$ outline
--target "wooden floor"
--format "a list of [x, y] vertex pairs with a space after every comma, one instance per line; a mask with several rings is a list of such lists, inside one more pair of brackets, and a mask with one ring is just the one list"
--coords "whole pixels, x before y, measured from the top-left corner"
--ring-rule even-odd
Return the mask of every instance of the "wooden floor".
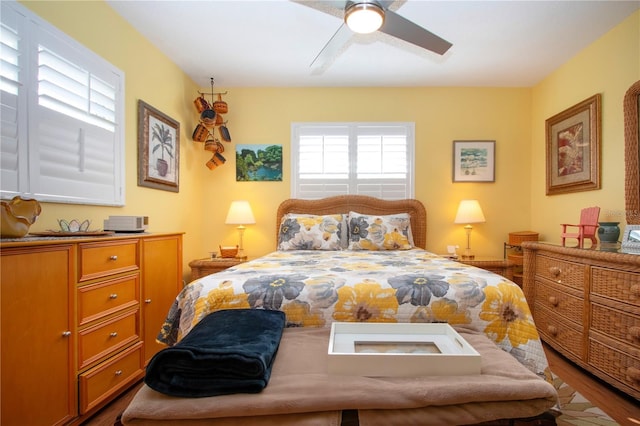
[[[640, 426], [640, 402], [629, 396], [623, 394], [610, 387], [593, 376], [588, 374], [568, 361], [552, 349], [545, 345], [545, 349], [551, 370], [595, 405], [599, 407], [622, 426]], [[122, 413], [141, 385], [141, 382], [133, 387], [121, 397], [107, 406], [83, 424], [89, 426], [113, 426], [119, 414]]]

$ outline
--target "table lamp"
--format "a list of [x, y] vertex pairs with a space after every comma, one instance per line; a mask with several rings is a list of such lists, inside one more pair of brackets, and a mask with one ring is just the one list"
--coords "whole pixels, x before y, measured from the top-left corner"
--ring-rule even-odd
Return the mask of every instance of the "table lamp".
[[240, 258], [244, 258], [245, 256], [243, 248], [243, 235], [246, 228], [244, 225], [255, 224], [255, 219], [250, 205], [248, 201], [240, 200], [232, 201], [224, 224], [233, 224], [240, 225], [237, 227], [239, 234], [239, 245], [237, 257]]
[[459, 224], [467, 224], [464, 226], [467, 236], [467, 246], [464, 253], [461, 257], [464, 260], [472, 260], [475, 256], [471, 253], [470, 242], [470, 237], [472, 229], [471, 223], [485, 223], [485, 218], [479, 203], [477, 200], [462, 200], [459, 205], [454, 223]]

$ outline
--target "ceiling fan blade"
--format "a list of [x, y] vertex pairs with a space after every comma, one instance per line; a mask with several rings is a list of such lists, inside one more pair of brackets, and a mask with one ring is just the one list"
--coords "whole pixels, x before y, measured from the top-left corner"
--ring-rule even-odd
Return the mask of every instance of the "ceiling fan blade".
[[320, 52], [314, 59], [310, 65], [311, 68], [321, 68], [331, 60], [334, 59], [351, 38], [353, 34], [344, 22], [334, 34], [330, 40], [328, 41]]
[[442, 55], [452, 46], [452, 44], [409, 20], [388, 9], [385, 12], [385, 19], [380, 31], [418, 46]]

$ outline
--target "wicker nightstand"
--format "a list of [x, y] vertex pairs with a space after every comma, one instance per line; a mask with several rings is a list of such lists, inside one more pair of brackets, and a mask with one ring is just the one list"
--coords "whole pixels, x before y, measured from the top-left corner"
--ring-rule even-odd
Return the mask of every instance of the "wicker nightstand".
[[512, 260], [499, 258], [483, 257], [476, 257], [472, 260], [466, 260], [458, 259], [457, 261], [461, 263], [478, 267], [501, 275], [510, 280], [513, 280], [513, 269], [515, 264]]
[[231, 267], [235, 266], [246, 261], [246, 257], [242, 259], [238, 258], [206, 258], [190, 261], [189, 266], [191, 269], [191, 279], [192, 281], [204, 276], [219, 272]]

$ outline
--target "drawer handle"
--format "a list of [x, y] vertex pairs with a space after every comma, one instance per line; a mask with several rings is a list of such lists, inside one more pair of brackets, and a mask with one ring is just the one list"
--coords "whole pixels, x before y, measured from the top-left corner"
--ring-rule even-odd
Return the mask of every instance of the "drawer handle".
[[635, 284], [630, 287], [630, 293], [635, 296], [640, 296], [640, 286], [639, 284]]
[[559, 302], [557, 298], [554, 296], [550, 296], [548, 300], [551, 305], [555, 307], [558, 306]]
[[111, 294], [109, 296], [110, 299], [117, 299], [118, 295], [115, 293]]
[[549, 272], [555, 277], [557, 277], [561, 274], [561, 270], [560, 268], [556, 266], [553, 266], [549, 268]]
[[122, 375], [123, 371], [121, 370], [116, 370], [114, 374], [115, 376], [119, 376]]
[[631, 379], [632, 381], [636, 382], [640, 382], [640, 369], [632, 367], [629, 367], [627, 370], [627, 374]]
[[115, 261], [119, 258], [118, 257], [117, 255], [111, 255], [109, 258], [109, 260], [114, 261]]
[[64, 331], [62, 334], [63, 337], [67, 337], [71, 336], [71, 331]]
[[635, 340], [640, 340], [640, 327], [636, 326], [633, 326], [629, 328], [629, 333], [632, 339]]
[[547, 328], [547, 332], [548, 331], [550, 335], [555, 336], [553, 337], [557, 336], [558, 332], [557, 328], [555, 326], [551, 325], [550, 324]]
[[113, 338], [117, 337], [118, 333], [116, 332], [111, 332], [109, 336], [112, 338]]
[[149, 304], [153, 301], [150, 299], [146, 299], [143, 301], [147, 304]]

